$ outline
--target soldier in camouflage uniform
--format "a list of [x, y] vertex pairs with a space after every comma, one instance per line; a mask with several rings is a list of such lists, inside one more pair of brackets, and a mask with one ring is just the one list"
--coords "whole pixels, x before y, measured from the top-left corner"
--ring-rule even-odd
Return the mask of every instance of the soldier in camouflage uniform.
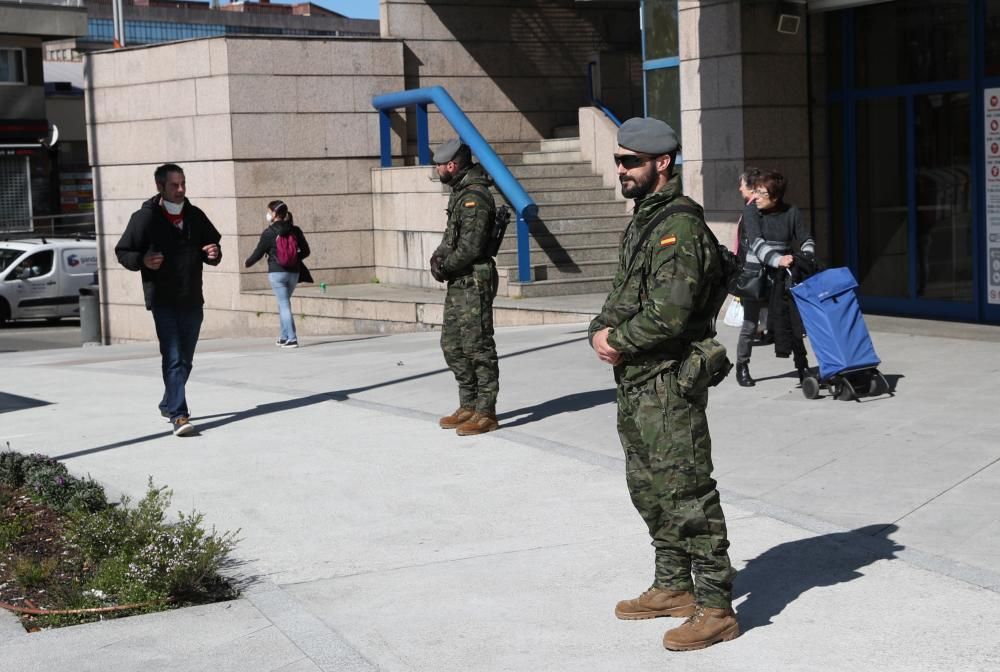
[[690, 617], [681, 626], [665, 632], [663, 645], [670, 650], [692, 650], [737, 637], [740, 630], [730, 603], [734, 571], [729, 561], [726, 524], [712, 472], [711, 443], [706, 417], [707, 389], [682, 395], [677, 386], [677, 369], [691, 342], [714, 335], [709, 296], [720, 281], [722, 270], [718, 249], [696, 203], [682, 195], [680, 177], [672, 171], [679, 145], [675, 132], [664, 122], [648, 118], [633, 118], [621, 125], [615, 159], [624, 197], [636, 199], [633, 218], [624, 232], [612, 289], [602, 309], [589, 328], [591, 344], [600, 359], [613, 365], [617, 386], [618, 429], [626, 460], [626, 478], [632, 501], [648, 526], [655, 552], [655, 577], [651, 588], [638, 597], [617, 603], [615, 614], [627, 620], [669, 616]]
[[459, 435], [473, 435], [496, 430], [498, 426], [495, 409], [498, 390], [499, 368], [494, 336], [492, 305], [498, 288], [498, 277], [493, 259], [485, 253], [495, 216], [495, 203], [489, 188], [491, 182], [481, 165], [472, 163], [470, 148], [456, 139], [442, 144], [434, 153], [436, 171], [442, 182], [452, 187], [447, 210], [448, 220], [442, 242], [431, 257], [431, 272], [438, 281], [447, 282], [441, 345], [446, 362], [455, 376], [459, 386], [459, 409], [439, 420], [441, 428], [455, 429]]

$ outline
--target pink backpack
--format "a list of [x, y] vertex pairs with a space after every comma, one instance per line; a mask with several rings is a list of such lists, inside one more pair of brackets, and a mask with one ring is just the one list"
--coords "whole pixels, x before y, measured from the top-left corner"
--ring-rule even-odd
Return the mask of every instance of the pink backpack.
[[293, 232], [286, 235], [278, 235], [276, 238], [276, 259], [279, 265], [287, 268], [296, 266], [299, 260], [297, 240]]

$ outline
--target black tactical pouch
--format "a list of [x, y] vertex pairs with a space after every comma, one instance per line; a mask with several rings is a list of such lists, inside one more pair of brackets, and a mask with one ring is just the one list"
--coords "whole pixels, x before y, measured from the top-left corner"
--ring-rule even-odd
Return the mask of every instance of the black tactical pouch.
[[688, 354], [680, 363], [677, 373], [677, 385], [681, 394], [685, 396], [700, 394], [709, 388], [717, 385], [723, 381], [733, 366], [727, 355], [726, 348], [714, 338], [707, 338], [702, 340], [691, 343]]

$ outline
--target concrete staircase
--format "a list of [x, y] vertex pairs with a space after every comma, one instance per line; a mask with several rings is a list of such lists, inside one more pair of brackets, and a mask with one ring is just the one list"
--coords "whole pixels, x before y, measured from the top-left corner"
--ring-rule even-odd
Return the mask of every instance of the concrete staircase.
[[[539, 218], [530, 225], [533, 282], [523, 283], [518, 280], [515, 221], [512, 221], [496, 261], [500, 278], [500, 295], [512, 297], [539, 297], [604, 292], [608, 290], [617, 264], [617, 250], [621, 234], [629, 220], [625, 202], [616, 199], [614, 189], [604, 187], [600, 176], [593, 174], [590, 163], [580, 156], [578, 137], [544, 140], [534, 148], [506, 146], [496, 148], [508, 167], [539, 206]], [[498, 203], [505, 201], [498, 193]]]

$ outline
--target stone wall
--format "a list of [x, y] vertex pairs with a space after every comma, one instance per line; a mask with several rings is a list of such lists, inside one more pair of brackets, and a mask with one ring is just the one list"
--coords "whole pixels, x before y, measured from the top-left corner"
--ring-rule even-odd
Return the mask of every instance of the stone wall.
[[585, 107], [578, 110], [578, 120], [580, 132], [580, 147], [581, 157], [590, 162], [593, 173], [601, 176], [604, 186], [615, 189], [615, 198], [623, 201], [627, 200], [622, 196], [616, 166], [612, 157], [617, 151], [617, 138], [618, 128], [599, 108]]
[[679, 5], [680, 67], [684, 191], [704, 205], [707, 218], [722, 240], [730, 245], [735, 238], [735, 226], [743, 205], [737, 189], [739, 173], [748, 165], [781, 171], [790, 181], [786, 200], [798, 206], [808, 219], [810, 211], [809, 114], [806, 37], [804, 28], [795, 36], [777, 33], [776, 3], [759, 0], [706, 0], [698, 2], [682, 0]]
[[[381, 0], [381, 35], [405, 40], [406, 89], [440, 85], [445, 87], [487, 140], [533, 140], [552, 137], [554, 127], [577, 124], [577, 108], [588, 104], [587, 63], [601, 58], [601, 53], [637, 54], [640, 42], [637, 7], [595, 9], [571, 0], [492, 0], [488, 3], [473, 3], [462, 0]], [[432, 109], [429, 121], [432, 143], [454, 135], [448, 123]], [[619, 58], [619, 81], [634, 80], [630, 59]], [[610, 90], [614, 73], [604, 66], [601, 73]]]
[[[314, 250], [308, 264], [316, 279], [332, 285], [372, 281], [374, 274], [370, 169], [378, 165], [377, 115], [369, 104], [373, 94], [402, 88], [402, 44], [389, 40], [230, 37], [198, 40], [93, 54], [86, 60], [88, 138], [94, 172], [106, 334], [113, 340], [152, 338], [152, 323], [143, 309], [139, 276], [118, 266], [112, 250], [133, 211], [156, 191], [151, 174], [159, 163], [174, 162], [185, 168], [189, 198], [206, 212], [223, 235], [224, 260], [218, 267], [205, 269], [206, 336], [269, 333], [273, 328], [259, 320], [256, 305], [239, 292], [267, 287], [265, 261], [246, 271], [242, 264], [265, 227], [264, 214], [268, 200], [285, 199]], [[392, 147], [398, 155], [400, 144], [396, 136]]]
[[446, 223], [445, 210], [449, 199], [448, 188], [432, 178], [431, 167], [396, 167], [372, 172], [375, 265], [375, 274], [380, 282], [419, 287], [444, 287], [430, 276], [428, 260], [441, 241]]

